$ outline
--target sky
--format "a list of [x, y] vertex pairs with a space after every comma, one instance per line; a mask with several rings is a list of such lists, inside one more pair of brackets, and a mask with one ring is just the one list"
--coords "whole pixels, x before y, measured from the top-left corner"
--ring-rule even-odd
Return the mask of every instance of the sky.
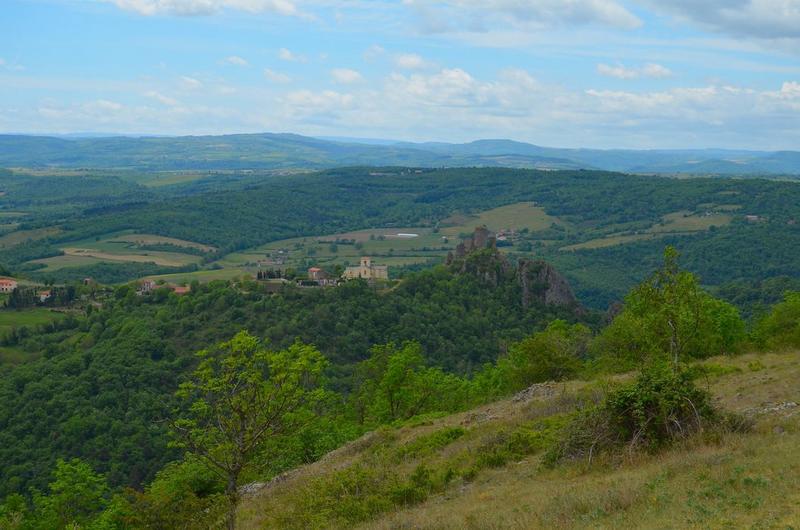
[[487, 138], [506, 138], [548, 146], [606, 148], [725, 148], [800, 150], [800, 0], [1, 0], [0, 5], [0, 133], [60, 134], [80, 132], [169, 135], [286, 132], [317, 136], [458, 142]]

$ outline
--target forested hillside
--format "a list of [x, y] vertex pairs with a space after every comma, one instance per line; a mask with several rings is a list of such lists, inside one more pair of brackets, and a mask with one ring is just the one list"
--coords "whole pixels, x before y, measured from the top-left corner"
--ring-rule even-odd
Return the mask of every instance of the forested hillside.
[[493, 360], [513, 342], [559, 318], [598, 324], [597, 316], [577, 314], [574, 309], [536, 304], [524, 308], [519, 284], [510, 278], [499, 285], [487, 284], [474, 275], [462, 275], [442, 268], [411, 275], [398, 287], [384, 294], [359, 281], [332, 290], [289, 288], [278, 294], [268, 294], [262, 285], [252, 281], [230, 286], [226, 281], [193, 286], [191, 294], [179, 298], [164, 288], [151, 296], [138, 296], [130, 286], [120, 286], [102, 310], [5, 337], [4, 344], [41, 357], [16, 367], [0, 366], [0, 458], [5, 463], [0, 495], [46, 485], [47, 473], [59, 456], [79, 456], [105, 473], [114, 486], [142, 484], [176, 454], [167, 448], [166, 425], [158, 422], [168, 414], [178, 382], [194, 363], [193, 353], [245, 329], [263, 338], [272, 348], [288, 348], [296, 339], [317, 346], [330, 361], [330, 387], [341, 390], [352, 388], [353, 364], [368, 357], [372, 345], [390, 342], [418, 341], [427, 363], [458, 373], [470, 373]]
[[[796, 406], [796, 355], [735, 358], [740, 352], [797, 348], [800, 295], [792, 292], [748, 329], [735, 307], [704, 292], [697, 277], [679, 268], [677, 251], [667, 248], [662, 265], [631, 292], [612, 320], [588, 313], [565, 298], [563, 306], [546, 305], [523, 295], [526, 287], [505, 257], [490, 248], [474, 250], [445, 267], [411, 275], [396, 287], [382, 293], [361, 280], [330, 290], [291, 288], [270, 295], [259, 282], [194, 284], [190, 293], [178, 297], [165, 288], [138, 296], [131, 286], [118, 287], [104, 304], [30, 330], [6, 333], [3, 343], [31, 353], [29, 361], [3, 366], [0, 391], [0, 455], [4, 463], [0, 522], [19, 521], [23, 529], [74, 523], [112, 528], [233, 527], [237, 511], [241, 527], [350, 527], [415, 509], [440, 494], [498, 478], [495, 470], [532, 462], [526, 481], [563, 485], [561, 473], [618, 473], [664, 454], [698, 454], [719, 447], [753, 446], [766, 432], [795, 434], [796, 423], [769, 421], [776, 414], [789, 418]], [[798, 476], [791, 466], [778, 474], [760, 452], [746, 451], [751, 473], [787, 491]], [[760, 511], [764, 497], [739, 475], [730, 491], [746, 492], [753, 505], [733, 504], [727, 514], [739, 522]], [[611, 503], [601, 513], [574, 506], [563, 512], [561, 521], [576, 521], [592, 512], [591, 522], [628, 516], [627, 507]], [[759, 400], [722, 390], [725, 401], [711, 399], [708, 384], [750, 371], [732, 382], [739, 389], [746, 378]], [[316, 459], [369, 431], [376, 431], [311, 467], [264, 487], [264, 481]], [[498, 403], [440, 421], [441, 417], [518, 393], [510, 404]], [[714, 520], [708, 511], [685, 514], [700, 523]], [[555, 513], [550, 509], [526, 515], [533, 523]], [[262, 433], [246, 451], [236, 440]], [[791, 445], [770, 441], [788, 456]], [[554, 285], [529, 285], [538, 294]], [[666, 492], [660, 482], [650, 489]]]
[[[723, 286], [732, 282], [757, 283], [773, 277], [800, 274], [800, 189], [795, 183], [757, 180], [672, 179], [583, 171], [564, 172], [499, 169], [414, 170], [399, 168], [349, 168], [310, 174], [248, 174], [242, 179], [218, 176], [221, 188], [198, 187], [192, 183], [160, 189], [118, 180], [76, 180], [78, 186], [95, 182], [101, 187], [64, 198], [48, 199], [47, 189], [67, 189], [74, 176], [61, 176], [38, 182], [39, 177], [5, 176], [9, 191], [0, 200], [10, 212], [7, 236], [0, 238], [0, 263], [38, 279], [77, 279], [88, 275], [104, 282], [118, 282], [150, 274], [224, 268], [226, 254], [297, 236], [323, 236], [355, 230], [418, 227], [432, 231], [445, 226], [453, 215], [473, 214], [527, 200], [543, 208], [551, 224], [526, 233], [515, 244], [502, 249], [514, 256], [545, 257], [565, 273], [586, 305], [602, 308], [619, 299], [653, 267], [666, 243], [681, 248], [688, 267], [702, 276], [709, 286]], [[60, 257], [65, 248], [85, 254], [95, 241], [117, 237], [122, 230], [172, 238], [215, 248], [200, 260], [187, 256], [166, 255], [161, 260], [140, 251], [135, 263], [99, 247], [100, 259]], [[39, 199], [18, 189], [26, 177], [38, 185]], [[59, 220], [45, 214], [49, 203], [61, 203]], [[212, 182], [214, 177], [205, 175], [203, 182]], [[313, 257], [305, 265], [315, 265]]]

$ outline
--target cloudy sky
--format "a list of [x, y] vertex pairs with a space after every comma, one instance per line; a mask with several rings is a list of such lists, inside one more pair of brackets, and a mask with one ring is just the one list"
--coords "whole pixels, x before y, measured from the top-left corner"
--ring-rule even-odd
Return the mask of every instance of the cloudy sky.
[[0, 132], [49, 133], [90, 132], [149, 134], [207, 134], [271, 131], [314, 135], [464, 142], [480, 138], [508, 138], [550, 146], [654, 148], [705, 147], [800, 149], [800, 0], [1, 0], [0, 5]]

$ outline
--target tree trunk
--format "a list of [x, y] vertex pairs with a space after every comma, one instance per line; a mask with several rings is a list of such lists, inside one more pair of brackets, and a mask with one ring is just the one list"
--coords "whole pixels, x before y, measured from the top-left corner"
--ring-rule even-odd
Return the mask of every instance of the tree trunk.
[[228, 477], [228, 481], [226, 487], [226, 495], [228, 499], [229, 506], [228, 507], [228, 512], [226, 516], [226, 530], [235, 530], [236, 513], [238, 502], [238, 474], [236, 477], [232, 475]]

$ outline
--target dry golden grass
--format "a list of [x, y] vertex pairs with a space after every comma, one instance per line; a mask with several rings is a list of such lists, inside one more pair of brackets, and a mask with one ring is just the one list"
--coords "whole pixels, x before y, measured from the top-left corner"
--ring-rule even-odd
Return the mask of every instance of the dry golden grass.
[[[384, 513], [358, 527], [368, 529], [494, 529], [641, 528], [645, 529], [722, 528], [800, 528], [800, 407], [778, 407], [789, 402], [800, 403], [800, 353], [790, 352], [710, 359], [711, 375], [699, 383], [707, 385], [720, 407], [752, 417], [756, 423], [752, 433], [700, 436], [657, 455], [633, 454], [610, 461], [597, 461], [589, 468], [584, 462], [548, 469], [540, 465], [538, 454], [498, 468], [480, 470], [472, 480], [455, 479], [443, 492], [418, 505]], [[277, 515], [302, 515], [303, 505], [314, 492], [311, 484], [336, 472], [360, 464], [383, 466], [405, 477], [422, 461], [428, 466], [467, 465], [489, 438], [531, 421], [574, 409], [578, 402], [599, 398], [604, 384], [575, 381], [556, 385], [552, 395], [538, 396], [524, 403], [507, 400], [413, 426], [371, 433], [323, 458], [320, 462], [300, 469], [241, 503], [239, 528], [276, 528]], [[386, 450], [375, 460], [375, 447], [399, 448], [439, 430], [460, 426], [467, 431], [462, 437], [431, 454], [386, 463]], [[313, 527], [342, 528], [347, 526], [330, 522]]]

